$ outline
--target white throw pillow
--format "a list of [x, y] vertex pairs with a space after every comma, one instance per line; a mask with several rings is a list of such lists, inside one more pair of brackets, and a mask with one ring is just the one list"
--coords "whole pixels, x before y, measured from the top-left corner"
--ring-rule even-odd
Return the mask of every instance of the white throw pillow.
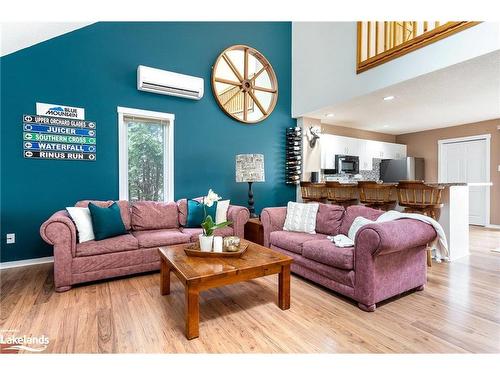
[[303, 203], [289, 202], [287, 206], [287, 210], [286, 217], [284, 225], [283, 230], [287, 231], [302, 232], [311, 234], [315, 234], [316, 220], [317, 212], [319, 207], [319, 203]]
[[94, 240], [94, 233], [93, 228], [90, 211], [87, 207], [65, 207], [71, 218], [74, 222], [77, 228], [78, 234], [78, 243], [82, 243], [87, 241]]
[[348, 232], [348, 236], [350, 239], [354, 241], [357, 232], [362, 226], [373, 223], [375, 222], [361, 216], [357, 216], [354, 220]]
[[216, 213], [215, 223], [218, 224], [222, 223], [227, 221], [227, 214], [230, 203], [230, 200], [222, 200], [224, 201], [219, 201], [217, 202]]

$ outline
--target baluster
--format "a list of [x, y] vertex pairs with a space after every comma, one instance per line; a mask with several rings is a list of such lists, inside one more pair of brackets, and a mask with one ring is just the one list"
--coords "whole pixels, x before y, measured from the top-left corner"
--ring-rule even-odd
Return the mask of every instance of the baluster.
[[369, 59], [371, 56], [371, 23], [369, 20], [367, 23], [367, 58]]
[[388, 31], [388, 22], [386, 21], [384, 21], [384, 52], [387, 51], [388, 47], [388, 36], [389, 38]]

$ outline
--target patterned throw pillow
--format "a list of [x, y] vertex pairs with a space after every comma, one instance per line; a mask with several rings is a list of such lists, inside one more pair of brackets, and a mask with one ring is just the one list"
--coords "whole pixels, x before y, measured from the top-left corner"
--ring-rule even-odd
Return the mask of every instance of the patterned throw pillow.
[[303, 203], [289, 202], [287, 206], [287, 212], [283, 230], [288, 231], [301, 232], [311, 234], [316, 234], [315, 227], [316, 229], [316, 218], [319, 206], [319, 203]]

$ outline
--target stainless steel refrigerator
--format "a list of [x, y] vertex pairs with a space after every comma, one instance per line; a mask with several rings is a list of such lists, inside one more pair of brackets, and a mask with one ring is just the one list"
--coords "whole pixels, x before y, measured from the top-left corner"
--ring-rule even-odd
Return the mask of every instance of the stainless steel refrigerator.
[[382, 159], [380, 166], [380, 179], [384, 182], [398, 182], [401, 180], [424, 180], [425, 174], [424, 158], [409, 157], [401, 159]]

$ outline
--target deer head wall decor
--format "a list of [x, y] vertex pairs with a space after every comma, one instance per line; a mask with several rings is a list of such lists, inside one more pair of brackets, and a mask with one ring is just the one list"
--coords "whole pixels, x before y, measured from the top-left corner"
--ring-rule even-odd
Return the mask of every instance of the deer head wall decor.
[[312, 148], [314, 148], [318, 139], [320, 138], [320, 135], [321, 129], [316, 127], [311, 126], [310, 128], [309, 126], [309, 135], [308, 133], [309, 146]]

